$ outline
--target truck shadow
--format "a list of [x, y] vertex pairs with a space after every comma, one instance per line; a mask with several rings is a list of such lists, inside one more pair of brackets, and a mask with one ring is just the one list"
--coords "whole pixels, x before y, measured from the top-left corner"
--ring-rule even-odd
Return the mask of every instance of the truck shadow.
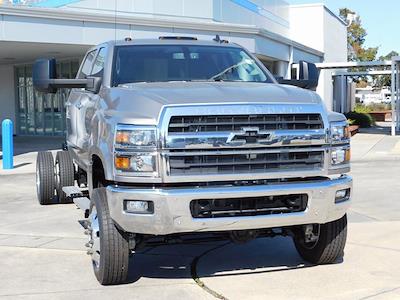
[[179, 245], [163, 246], [146, 249], [144, 251], [134, 254], [130, 261], [130, 272], [128, 282], [133, 283], [143, 278], [155, 278], [184, 279], [212, 277], [234, 276], [241, 275], [291, 271], [303, 268], [308, 268], [316, 266], [306, 262], [298, 255], [291, 238], [285, 237], [277, 237], [275, 238], [262, 238], [254, 240], [245, 244], [235, 244], [228, 241], [216, 242], [199, 245]]

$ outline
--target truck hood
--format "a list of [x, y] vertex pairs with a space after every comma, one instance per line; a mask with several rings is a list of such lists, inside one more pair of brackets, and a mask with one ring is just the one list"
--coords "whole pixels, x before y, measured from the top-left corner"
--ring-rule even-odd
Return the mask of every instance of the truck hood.
[[248, 103], [267, 104], [312, 104], [321, 105], [321, 99], [316, 93], [306, 90], [291, 86], [276, 84], [233, 82], [167, 82], [165, 83], [138, 83], [121, 85], [121, 86], [109, 89], [109, 94], [104, 98], [108, 100], [108, 114], [125, 119], [131, 118], [140, 119], [140, 123], [144, 123], [155, 124], [161, 111], [164, 106], [171, 105], [222, 104]]

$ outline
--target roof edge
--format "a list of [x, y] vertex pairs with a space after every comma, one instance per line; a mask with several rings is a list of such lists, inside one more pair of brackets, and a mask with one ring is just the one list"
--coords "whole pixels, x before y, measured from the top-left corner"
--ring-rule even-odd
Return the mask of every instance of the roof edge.
[[216, 22], [201, 22], [182, 20], [157, 19], [132, 16], [119, 16], [103, 15], [85, 12], [85, 13], [62, 9], [46, 8], [9, 7], [5, 6], [0, 7], [0, 15], [10, 15], [14, 16], [38, 18], [58, 20], [68, 20], [85, 22], [95, 22], [102, 23], [138, 25], [158, 27], [169, 28], [176, 28], [196, 30], [215, 32], [226, 33], [253, 34], [268, 38], [275, 41], [286, 44], [295, 48], [317, 56], [323, 57], [324, 53], [320, 51], [292, 40], [286, 37], [252, 25], [248, 25]]

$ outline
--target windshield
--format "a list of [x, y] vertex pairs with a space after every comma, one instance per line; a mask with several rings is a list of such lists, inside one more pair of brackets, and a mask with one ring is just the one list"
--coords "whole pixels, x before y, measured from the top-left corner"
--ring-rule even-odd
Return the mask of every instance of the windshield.
[[113, 76], [113, 86], [127, 83], [150, 82], [187, 81], [230, 81], [253, 82], [273, 82], [268, 74], [262, 70], [254, 60], [243, 49], [234, 47], [202, 46], [180, 45], [140, 45], [136, 46], [122, 46], [116, 47]]

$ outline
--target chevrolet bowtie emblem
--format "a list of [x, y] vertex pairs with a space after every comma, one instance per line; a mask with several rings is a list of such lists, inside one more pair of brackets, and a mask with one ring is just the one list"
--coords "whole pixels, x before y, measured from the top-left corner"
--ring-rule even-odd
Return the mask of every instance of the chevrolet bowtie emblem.
[[243, 127], [240, 132], [234, 132], [230, 134], [227, 140], [228, 145], [229, 144], [234, 143], [249, 144], [254, 143], [252, 144], [257, 143], [268, 140], [271, 136], [271, 133], [260, 132], [259, 128], [257, 127]]

